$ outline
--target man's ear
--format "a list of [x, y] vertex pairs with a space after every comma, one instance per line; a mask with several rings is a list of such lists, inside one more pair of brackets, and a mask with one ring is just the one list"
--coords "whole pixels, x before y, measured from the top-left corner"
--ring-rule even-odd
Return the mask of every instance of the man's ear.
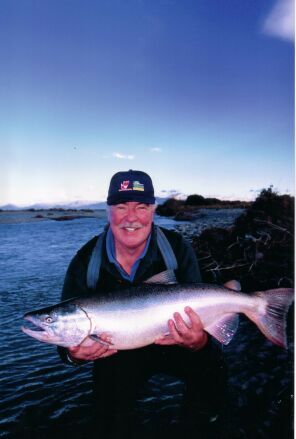
[[110, 221], [111, 207], [112, 206], [106, 205], [106, 209], [107, 219], [109, 223]]

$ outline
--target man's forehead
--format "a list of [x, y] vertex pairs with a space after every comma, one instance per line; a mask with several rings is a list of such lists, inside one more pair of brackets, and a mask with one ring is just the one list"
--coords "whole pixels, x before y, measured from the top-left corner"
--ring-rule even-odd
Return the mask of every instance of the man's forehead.
[[119, 203], [118, 203], [114, 205], [109, 206], [112, 208], [112, 207], [121, 206], [133, 206], [144, 205], [148, 207], [150, 206], [154, 206], [154, 204], [148, 203], [139, 202], [135, 201], [127, 201]]

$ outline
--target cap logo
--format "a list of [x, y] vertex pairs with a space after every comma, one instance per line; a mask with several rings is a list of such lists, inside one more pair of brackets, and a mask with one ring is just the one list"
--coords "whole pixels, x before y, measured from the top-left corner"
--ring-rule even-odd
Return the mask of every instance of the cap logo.
[[134, 181], [133, 184], [133, 190], [138, 191], [144, 191], [144, 184], [142, 184], [138, 181]]
[[133, 189], [128, 187], [130, 183], [130, 181], [123, 181], [120, 186], [119, 192], [120, 191], [129, 191]]

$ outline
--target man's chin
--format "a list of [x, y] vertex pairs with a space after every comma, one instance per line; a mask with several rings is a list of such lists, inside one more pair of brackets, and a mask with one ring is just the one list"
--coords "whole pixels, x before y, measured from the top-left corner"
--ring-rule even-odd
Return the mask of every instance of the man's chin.
[[145, 243], [147, 239], [140, 236], [137, 236], [135, 233], [134, 235], [130, 234], [125, 234], [125, 235], [121, 241], [124, 246], [131, 249], [135, 249], [139, 247]]
[[138, 240], [133, 238], [129, 238], [124, 241], [124, 245], [128, 248], [133, 249], [135, 249], [142, 245], [145, 241], [141, 240]]

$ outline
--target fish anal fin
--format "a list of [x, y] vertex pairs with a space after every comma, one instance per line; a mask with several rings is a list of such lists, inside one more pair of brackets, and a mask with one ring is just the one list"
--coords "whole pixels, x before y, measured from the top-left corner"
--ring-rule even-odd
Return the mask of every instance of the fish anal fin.
[[205, 330], [215, 338], [221, 343], [225, 345], [229, 344], [236, 332], [238, 327], [239, 322], [239, 318], [238, 314], [230, 313], [232, 314], [225, 314], [209, 326], [205, 327]]

